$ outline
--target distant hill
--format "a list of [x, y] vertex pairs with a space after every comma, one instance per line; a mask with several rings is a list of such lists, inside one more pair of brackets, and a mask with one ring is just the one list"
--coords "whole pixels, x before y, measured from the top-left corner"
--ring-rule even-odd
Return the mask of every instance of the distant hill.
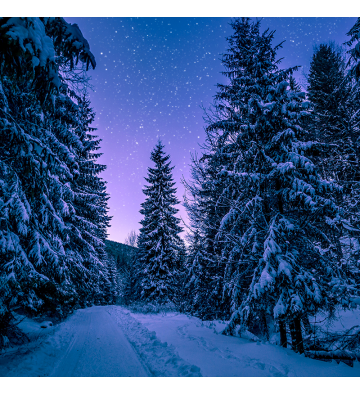
[[137, 248], [121, 243], [109, 240], [105, 240], [106, 249], [105, 247], [105, 249], [108, 254], [114, 257], [117, 263], [118, 267], [123, 265], [128, 262], [129, 259], [136, 253], [137, 249]]

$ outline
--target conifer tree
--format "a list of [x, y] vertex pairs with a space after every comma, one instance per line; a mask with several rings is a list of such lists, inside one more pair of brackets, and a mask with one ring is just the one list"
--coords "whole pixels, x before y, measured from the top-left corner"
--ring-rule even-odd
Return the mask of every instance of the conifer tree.
[[341, 239], [342, 249], [344, 253], [343, 262], [346, 268], [346, 272], [353, 280], [358, 282], [357, 276], [358, 268], [358, 241], [360, 225], [359, 218], [359, 200], [360, 192], [358, 183], [360, 179], [359, 166], [359, 148], [358, 133], [360, 98], [359, 86], [355, 79], [352, 70], [348, 73], [345, 67], [345, 58], [340, 47], [336, 48], [333, 44], [322, 44], [315, 50], [311, 64], [309, 76], [308, 97], [312, 105], [311, 115], [306, 126], [314, 138], [323, 143], [323, 150], [314, 153], [311, 158], [318, 167], [323, 177], [328, 180], [336, 180], [343, 188], [341, 199], [336, 203], [343, 207], [344, 215], [352, 222], [352, 227], [347, 226]]
[[223, 215], [214, 240], [221, 247], [222, 261], [227, 263], [224, 269], [224, 289], [231, 299], [233, 314], [225, 333], [234, 333], [236, 326], [249, 327], [255, 322], [261, 322], [266, 336], [269, 319], [275, 318], [280, 327], [282, 342], [286, 343], [286, 323], [290, 326], [294, 348], [302, 352], [301, 320], [304, 315], [310, 314], [316, 309], [331, 309], [338, 303], [347, 302], [351, 292], [346, 281], [341, 263], [342, 253], [339, 241], [342, 234], [344, 219], [341, 208], [336, 205], [336, 197], [341, 195], [341, 188], [334, 182], [322, 179], [316, 167], [309, 158], [312, 151], [322, 145], [315, 141], [307, 141], [308, 133], [300, 126], [301, 119], [308, 116], [309, 101], [304, 100], [305, 94], [296, 89], [291, 78], [294, 68], [279, 70], [276, 52], [280, 45], [273, 47], [272, 43], [274, 32], [260, 33], [260, 21], [253, 23], [247, 18], [233, 20], [231, 24], [235, 33], [228, 39], [229, 50], [222, 58], [230, 84], [220, 84], [215, 105], [216, 116], [206, 129], [212, 150], [207, 156], [208, 167], [212, 168], [221, 167], [213, 179], [213, 184], [218, 186], [220, 179], [223, 191], [215, 204], [228, 211]]
[[148, 169], [147, 186], [143, 189], [146, 199], [140, 212], [144, 217], [141, 224], [140, 234], [138, 238], [138, 261], [141, 299], [147, 301], [155, 300], [160, 303], [171, 301], [176, 291], [176, 274], [179, 267], [179, 255], [182, 249], [179, 234], [182, 230], [179, 225], [180, 221], [175, 215], [179, 211], [175, 207], [179, 202], [175, 195], [176, 191], [171, 172], [174, 168], [170, 166], [169, 155], [165, 155], [163, 150], [164, 146], [160, 140], [151, 153], [151, 159], [154, 163], [154, 167]]
[[[307, 108], [309, 104], [304, 98], [304, 94], [289, 89], [291, 73], [293, 69], [279, 70], [275, 59], [277, 47], [272, 47], [273, 32], [260, 35], [257, 26], [251, 46], [254, 57], [249, 57], [243, 50], [243, 35], [248, 38], [248, 22], [240, 20], [233, 25], [235, 32], [225, 64], [231, 82], [219, 96], [228, 102], [229, 113], [238, 107], [236, 114], [212, 125], [213, 129], [224, 129], [236, 146], [227, 148], [227, 152], [233, 152], [231, 163], [221, 171], [236, 187], [240, 193], [222, 222], [218, 237], [223, 238], [230, 233], [237, 233], [240, 246], [239, 257], [240, 268], [233, 269], [233, 297], [235, 309], [228, 331], [234, 330], [236, 323], [250, 324], [253, 319], [263, 320], [266, 333], [266, 320], [273, 315], [278, 320], [283, 338], [286, 333], [283, 326], [285, 321], [289, 323], [295, 350], [303, 351], [301, 332], [301, 318], [317, 309], [331, 309], [349, 295], [346, 281], [341, 264], [342, 253], [339, 240], [344, 219], [341, 208], [336, 205], [336, 195], [341, 195], [341, 188], [336, 183], [322, 179], [317, 169], [308, 156], [320, 144], [315, 141], [307, 141], [307, 133], [300, 125], [301, 118], [308, 116]], [[245, 297], [238, 300], [237, 289], [245, 272], [251, 276], [251, 284]]]
[[[105, 251], [105, 241], [109, 224], [110, 218], [107, 214], [108, 210], [107, 202], [109, 197], [106, 191], [106, 182], [99, 176], [107, 167], [96, 162], [102, 154], [97, 152], [101, 141], [93, 133], [97, 130], [89, 126], [94, 120], [95, 115], [93, 111], [90, 107], [90, 101], [85, 97], [77, 97], [80, 122], [79, 129], [79, 138], [83, 147], [78, 157], [79, 169], [79, 175], [73, 183], [74, 198], [74, 209], [77, 214], [71, 217], [72, 225], [78, 223], [79, 234], [82, 238], [76, 239], [74, 236], [72, 251], [78, 248], [80, 253], [85, 254], [80, 250], [87, 250], [90, 246], [90, 253], [83, 261], [85, 267], [91, 268], [91, 275], [85, 275], [86, 279], [82, 276], [74, 278], [77, 283], [78, 288], [84, 288], [84, 292], [92, 291], [96, 290], [97, 297], [103, 300], [101, 295], [103, 291], [109, 296], [108, 285], [109, 277], [113, 270], [112, 265], [112, 261], [107, 260], [107, 255]], [[114, 295], [105, 298], [105, 300], [114, 301]], [[99, 285], [99, 281], [103, 286]]]
[[[92, 281], [102, 276], [100, 269], [107, 224], [105, 183], [97, 176], [105, 168], [95, 164], [97, 142], [92, 140], [89, 133], [89, 124], [93, 118], [88, 105], [70, 85], [72, 73], [79, 63], [84, 72], [90, 65], [94, 68], [96, 64], [87, 42], [76, 25], [70, 25], [62, 18], [0, 18], [0, 139], [2, 148], [0, 159], [0, 267], [1, 286], [0, 295], [1, 314], [10, 314], [13, 305], [21, 305], [31, 312], [71, 310], [72, 306], [84, 302], [93, 292]], [[86, 89], [87, 80], [79, 78], [76, 86]]]
[[[350, 65], [350, 71], [352, 76], [359, 82], [360, 76], [360, 18], [359, 16], [354, 25], [347, 34], [349, 36], [349, 40], [344, 44], [351, 48], [347, 52], [350, 56], [348, 62], [349, 67]], [[356, 45], [353, 47], [354, 43]]]
[[187, 268], [186, 264], [187, 258], [187, 251], [184, 240], [180, 237], [178, 240], [178, 249], [176, 258], [177, 264], [177, 269], [175, 273], [174, 281], [176, 285], [174, 295], [172, 301], [175, 305], [177, 309], [177, 311], [182, 312], [186, 311], [188, 299], [186, 288], [187, 280]]
[[225, 318], [229, 319], [229, 306], [221, 302], [221, 291], [222, 279], [217, 266], [203, 247], [203, 240], [196, 231], [190, 240], [189, 254], [187, 259], [185, 287], [186, 295], [185, 297], [186, 303], [184, 310], [193, 315], [205, 320]]
[[186, 190], [184, 198], [184, 205], [187, 210], [191, 228], [192, 235], [189, 235], [189, 253], [187, 259], [187, 278], [188, 312], [202, 319], [212, 319], [219, 318], [228, 319], [230, 315], [230, 304], [228, 298], [224, 297], [223, 291], [224, 283], [224, 263], [221, 259], [222, 246], [216, 241], [216, 233], [227, 206], [226, 198], [222, 200], [223, 186], [222, 181], [217, 175], [221, 168], [216, 160], [211, 160], [212, 147], [208, 145], [204, 147], [204, 153], [199, 161], [196, 156], [192, 158], [192, 179], [188, 181], [183, 180]]
[[334, 44], [321, 44], [315, 50], [311, 64], [308, 80], [308, 98], [312, 104], [311, 118], [309, 120], [307, 127], [313, 138], [320, 142], [324, 143], [322, 152], [317, 152], [312, 159], [321, 170], [324, 177], [339, 180], [351, 177], [350, 173], [355, 172], [353, 160], [354, 148], [354, 128], [358, 121], [356, 114], [358, 103], [354, 103], [352, 84], [351, 78], [346, 78], [345, 61], [340, 48], [335, 48]]
[[133, 255], [129, 257], [127, 263], [122, 265], [118, 270], [118, 277], [119, 295], [121, 298], [123, 303], [126, 305], [139, 300], [141, 294], [139, 280], [139, 273], [140, 269], [138, 267], [136, 257], [136, 252]]
[[123, 303], [127, 305], [139, 299], [140, 297], [140, 291], [139, 282], [137, 276], [139, 269], [137, 263], [137, 246], [138, 236], [133, 229], [128, 235], [124, 243], [132, 247], [127, 253], [125, 261], [118, 265], [119, 273], [119, 282], [120, 286], [119, 288], [121, 295]]

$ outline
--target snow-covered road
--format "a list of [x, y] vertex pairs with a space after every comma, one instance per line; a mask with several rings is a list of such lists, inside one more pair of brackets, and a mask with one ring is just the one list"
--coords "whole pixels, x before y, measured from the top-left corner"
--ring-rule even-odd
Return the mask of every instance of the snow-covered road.
[[128, 311], [118, 306], [95, 306], [78, 310], [59, 325], [45, 329], [41, 329], [41, 324], [26, 318], [20, 325], [32, 341], [22, 346], [7, 350], [0, 355], [0, 376], [23, 377], [38, 376], [67, 377], [106, 377], [187, 376], [200, 376], [200, 369], [196, 366], [187, 363], [180, 358], [173, 346], [160, 342], [153, 331], [152, 333], [131, 316]]
[[29, 320], [22, 328], [33, 341], [18, 348], [9, 350], [4, 354], [0, 356], [0, 376], [42, 376], [65, 377], [142, 377], [152, 375], [139, 357], [112, 316], [108, 312], [108, 307], [96, 306], [90, 308], [78, 310], [62, 323], [53, 328], [36, 330], [36, 322]]
[[129, 343], [120, 327], [118, 326], [112, 316], [108, 314], [107, 310], [100, 306], [96, 306], [89, 309], [79, 310], [76, 312], [77, 324], [74, 328], [74, 335], [66, 351], [52, 371], [51, 376], [60, 377], [141, 377], [148, 376], [149, 372], [140, 360]]

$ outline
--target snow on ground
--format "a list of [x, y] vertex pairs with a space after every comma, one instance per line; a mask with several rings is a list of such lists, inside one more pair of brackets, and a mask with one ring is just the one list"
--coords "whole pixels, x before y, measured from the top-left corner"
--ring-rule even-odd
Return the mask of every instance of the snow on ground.
[[[360, 364], [356, 362], [352, 368], [342, 363], [338, 364], [334, 361], [330, 363], [310, 359], [275, 345], [242, 338], [226, 336], [219, 334], [226, 324], [218, 321], [204, 322], [196, 318], [177, 313], [157, 314], [147, 314], [131, 313], [121, 306], [94, 306], [90, 308], [78, 310], [60, 324], [51, 326], [48, 321], [45, 325], [25, 318], [20, 325], [32, 342], [22, 346], [9, 349], [0, 354], [0, 376], [39, 376], [84, 377], [135, 376], [181, 377], [190, 376], [224, 377], [295, 376], [304, 377], [343, 376], [360, 377]], [[356, 311], [341, 313], [341, 321], [335, 324], [334, 328], [344, 329], [350, 327], [359, 320], [360, 309]]]
[[132, 317], [129, 311], [117, 306], [110, 306], [107, 311], [116, 318], [117, 322], [136, 351], [140, 357], [145, 363], [153, 375], [159, 377], [172, 377], [201, 376], [200, 371], [198, 367], [183, 360], [179, 355], [173, 345], [169, 345], [165, 342], [160, 341], [155, 332], [149, 330], [137, 320]]
[[95, 306], [90, 308], [78, 310], [59, 325], [50, 326], [41, 329], [41, 324], [26, 318], [20, 325], [26, 332], [31, 342], [18, 347], [8, 349], [0, 355], [0, 376], [23, 377], [38, 376], [73, 377], [122, 377], [126, 376], [141, 377], [151, 375], [146, 367], [138, 357], [120, 329], [116, 323], [107, 312], [107, 307]]
[[183, 361], [175, 351], [173, 347], [161, 342], [157, 337], [129, 315], [127, 311], [117, 306], [94, 306], [86, 309], [80, 309], [60, 324], [51, 326], [48, 321], [45, 325], [26, 318], [19, 324], [31, 341], [23, 346], [11, 348], [0, 354], [0, 376], [21, 377], [39, 376], [72, 377], [121, 377], [168, 376], [172, 377], [199, 376], [199, 368]]
[[74, 335], [72, 329], [77, 322], [77, 317], [75, 314], [59, 325], [50, 326], [47, 328], [41, 328], [41, 324], [30, 319], [17, 315], [17, 319], [23, 319], [19, 326], [29, 338], [30, 342], [23, 345], [9, 348], [0, 353], [0, 376], [17, 377], [28, 377], [33, 376], [35, 377], [48, 376], [53, 369], [55, 362], [61, 357], [63, 350], [66, 350]]
[[43, 338], [49, 334], [54, 333], [54, 329], [52, 321], [44, 321], [38, 322], [16, 313], [13, 313], [15, 319], [17, 320], [18, 324], [17, 326], [21, 329], [23, 333], [25, 333], [28, 338], [33, 341], [37, 341]]
[[339, 365], [335, 362], [324, 362], [311, 359], [275, 345], [262, 343], [236, 337], [226, 336], [219, 334], [226, 324], [218, 321], [204, 322], [196, 318], [177, 313], [157, 314], [153, 315], [147, 314], [131, 313], [132, 317], [136, 319], [150, 331], [155, 333], [162, 342], [173, 345], [181, 358], [189, 363], [199, 367], [202, 376], [213, 377], [237, 377], [280, 376], [311, 377], [318, 377], [331, 376], [335, 377], [360, 376], [360, 363], [355, 363], [353, 368], [341, 363]]

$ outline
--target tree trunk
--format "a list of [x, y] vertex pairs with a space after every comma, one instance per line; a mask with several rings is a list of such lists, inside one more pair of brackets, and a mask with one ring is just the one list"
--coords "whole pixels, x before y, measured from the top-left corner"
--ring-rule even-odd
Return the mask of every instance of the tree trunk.
[[231, 318], [229, 323], [222, 332], [223, 335], [233, 336], [235, 335], [235, 331], [236, 325], [238, 325], [240, 322], [239, 312], [236, 312]]
[[302, 317], [302, 322], [303, 322], [306, 333], [308, 335], [313, 333], [313, 330], [309, 321], [309, 318], [307, 314], [304, 314]]
[[263, 313], [261, 319], [262, 317], [262, 325], [263, 333], [265, 336], [267, 340], [268, 342], [269, 340], [269, 335], [268, 324], [266, 319], [266, 315], [267, 314]]
[[294, 329], [295, 337], [297, 345], [297, 351], [301, 354], [305, 353], [304, 352], [304, 347], [302, 334], [301, 325], [301, 321], [299, 317], [298, 317], [294, 319]]
[[297, 345], [297, 340], [296, 333], [295, 329], [294, 320], [290, 320], [289, 325], [291, 337], [292, 349], [293, 350], [296, 352], [298, 352]]
[[285, 321], [282, 319], [279, 320], [280, 339], [280, 343], [281, 347], [287, 348], [287, 340], [286, 325]]

